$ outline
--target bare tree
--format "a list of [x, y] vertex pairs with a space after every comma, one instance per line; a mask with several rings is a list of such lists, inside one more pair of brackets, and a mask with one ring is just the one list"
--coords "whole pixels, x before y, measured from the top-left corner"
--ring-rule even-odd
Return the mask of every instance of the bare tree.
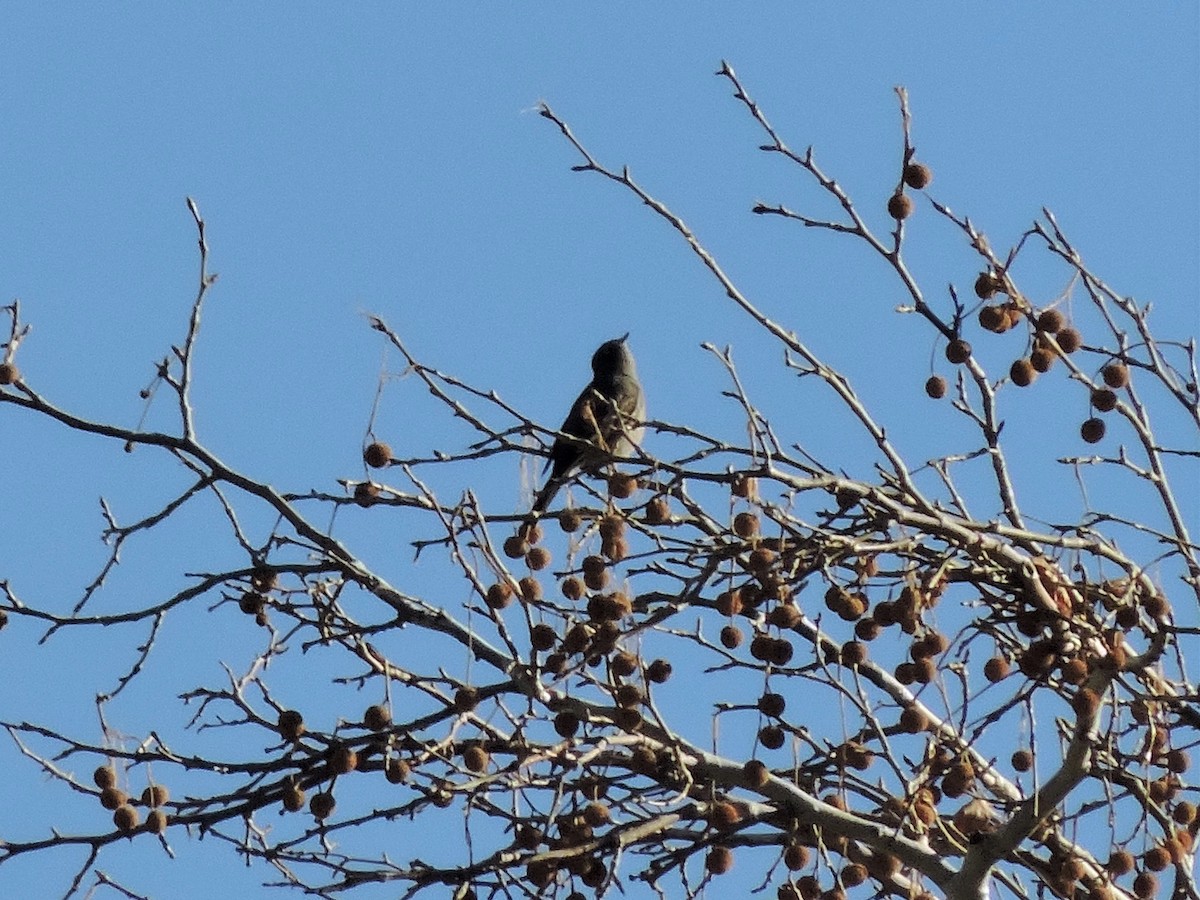
[[[51, 639], [67, 630], [124, 626], [138, 636], [126, 675], [99, 699], [101, 733], [71, 736], [51, 723], [3, 722], [31, 768], [69, 786], [94, 816], [90, 830], [31, 834], [36, 815], [5, 826], [0, 863], [64, 847], [80, 854], [66, 895], [110, 879], [97, 862], [113, 842], [209, 838], [262, 865], [265, 880], [323, 896], [383, 884], [389, 896], [572, 897], [624, 892], [695, 897], [737, 865], [747, 883], [782, 897], [1055, 895], [1199, 897], [1192, 869], [1199, 816], [1187, 773], [1200, 728], [1195, 679], [1184, 658], [1200, 630], [1200, 564], [1187, 509], [1199, 457], [1196, 346], [1155, 337], [1146, 308], [1102, 281], [1046, 210], [1010, 248], [995, 249], [973, 223], [930, 196], [931, 170], [916, 158], [906, 95], [898, 90], [902, 127], [894, 194], [860, 207], [808, 150], [792, 150], [726, 64], [718, 73], [762, 135], [761, 149], [813, 181], [838, 212], [826, 219], [764, 202], [753, 213], [836, 234], [884, 264], [946, 362], [896, 373], [897, 391], [925, 392], [936, 415], [966, 425], [938, 458], [913, 462], [889, 434], [888, 410], [869, 410], [848, 378], [805, 343], [800, 325], [772, 320], [745, 295], [681, 218], [623, 170], [602, 163], [548, 106], [540, 109], [578, 156], [577, 171], [602, 177], [674, 229], [735, 305], [759, 326], [800, 391], [818, 388], [854, 423], [844, 440], [871, 451], [863, 471], [804, 449], [805, 426], [782, 401], [761, 406], [727, 350], [709, 346], [745, 419], [741, 439], [666, 420], [647, 423], [652, 437], [602, 479], [578, 478], [575, 504], [536, 521], [489, 511], [470, 488], [448, 497], [437, 484], [469, 484], [484, 460], [546, 454], [557, 435], [496, 395], [424, 363], [381, 318], [371, 324], [446, 411], [476, 432], [476, 442], [423, 458], [400, 458], [368, 427], [364, 475], [344, 479], [342, 493], [288, 493], [233, 469], [198, 438], [191, 398], [196, 340], [211, 277], [204, 219], [189, 200], [199, 237], [200, 277], [184, 340], [160, 362], [146, 399], [160, 392], [177, 405], [177, 427], [168, 434], [98, 422], [61, 408], [20, 377], [18, 347], [28, 330], [14, 302], [0, 376], [3, 416], [36, 415], [187, 467], [193, 483], [131, 524], [106, 507], [108, 559], [71, 610], [21, 594], [17, 560], [0, 573], [0, 620], [30, 620]], [[185, 693], [191, 730], [160, 728], [132, 737], [104, 714], [155, 654], [161, 625], [188, 604], [257, 621], [266, 646], [247, 669]], [[92, 609], [123, 550], [201, 499], [211, 500], [243, 561], [212, 572], [197, 558], [185, 588], [146, 605]], [[445, 590], [416, 595], [355, 552], [335, 527], [358, 515], [419, 528], [416, 555], [445, 565]], [[919, 205], [956, 230], [963, 249], [936, 290], [918, 282], [906, 261], [909, 219]], [[1078, 455], [1055, 459], [1005, 439], [1003, 425], [1039, 393], [1061, 410], [1043, 428], [1077, 433]], [[1051, 521], [1061, 507], [1015, 474], [1014, 457], [1083, 498], [1081, 516]], [[1069, 288], [1044, 302], [1022, 291], [1021, 270], [1031, 258], [1054, 263]], [[970, 340], [1011, 347], [1009, 371], [989, 373]], [[335, 697], [344, 713], [326, 721], [284, 693]], [[463, 837], [436, 847], [413, 842], [437, 828]], [[679, 452], [653, 455], [655, 433]]]

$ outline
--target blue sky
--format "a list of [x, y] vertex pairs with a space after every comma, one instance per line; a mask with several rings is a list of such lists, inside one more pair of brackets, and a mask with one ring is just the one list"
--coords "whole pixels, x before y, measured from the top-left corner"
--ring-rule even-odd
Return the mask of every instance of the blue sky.
[[[930, 455], [927, 403], [917, 390], [893, 397], [896, 382], [923, 383], [934, 346], [927, 332], [891, 310], [901, 298], [877, 261], [847, 243], [748, 214], [757, 199], [833, 215], [825, 199], [794, 171], [755, 149], [763, 138], [714, 70], [726, 58], [793, 148], [810, 146], [883, 232], [900, 146], [893, 85], [909, 88], [918, 153], [935, 171], [931, 192], [1007, 247], [1046, 205], [1100, 274], [1118, 289], [1154, 302], [1159, 330], [1182, 338], [1196, 334], [1200, 257], [1200, 31], [1192, 4], [634, 4], [288, 4], [71, 6], [10, 2], [0, 14], [0, 298], [18, 298], [33, 330], [18, 359], [26, 380], [48, 398], [85, 416], [132, 426], [143, 409], [136, 393], [183, 330], [196, 279], [195, 233], [183, 199], [195, 197], [208, 223], [214, 286], [203, 325], [196, 396], [201, 435], [232, 464], [288, 490], [333, 489], [337, 478], [361, 476], [358, 454], [381, 367], [403, 368], [369, 328], [363, 313], [382, 314], [422, 359], [502, 397], [553, 426], [587, 377], [587, 358], [599, 341], [631, 330], [654, 416], [695, 425], [709, 422], [724, 378], [699, 343], [730, 344], [753, 377], [779, 359], [663, 224], [610, 183], [568, 170], [578, 160], [536, 106], [547, 101], [604, 163], [621, 166], [688, 220], [749, 294], [855, 378], [868, 401], [891, 405], [917, 460]], [[165, 460], [137, 459], [0, 407], [0, 573], [31, 601], [67, 609], [101, 561], [97, 496], [111, 496], [125, 520], [147, 513], [183, 479]], [[97, 740], [91, 693], [126, 669], [139, 635], [74, 635], [37, 648], [34, 629], [9, 627], [0, 659], [1, 678], [0, 718], [48, 718]], [[118, 848], [101, 866], [155, 897], [213, 896], [195, 877], [216, 859], [239, 896], [254, 896], [264, 873], [240, 868], [221, 848], [177, 840], [178, 869], [150, 847]], [[460, 446], [467, 437], [408, 379], [388, 383], [376, 429], [404, 454]], [[926, 206], [911, 221], [912, 262], [919, 277], [970, 289], [974, 262]], [[218, 659], [239, 667], [254, 654], [198, 609], [175, 651], [191, 682], [219, 678]], [[166, 579], [220, 562], [142, 546], [131, 549], [113, 591], [154, 593]], [[94, 812], [40, 779], [3, 744], [0, 756], [18, 798], [39, 808], [63, 803], [66, 821], [85, 828]], [[53, 866], [25, 862], [0, 868], [0, 894], [33, 897]], [[521, 506], [518, 470], [508, 459], [479, 488], [505, 513]], [[117, 724], [136, 733], [174, 693], [145, 690]], [[794, 430], [824, 453], [839, 453], [839, 439], [800, 419]], [[210, 542], [202, 518], [181, 523], [175, 536], [196, 551]], [[1065, 284], [1035, 269], [1029, 279], [1049, 301]], [[44, 820], [32, 833], [0, 813], [0, 838], [45, 834]], [[172, 409], [159, 402], [148, 421], [169, 428]], [[789, 402], [763, 373], [764, 401]]]

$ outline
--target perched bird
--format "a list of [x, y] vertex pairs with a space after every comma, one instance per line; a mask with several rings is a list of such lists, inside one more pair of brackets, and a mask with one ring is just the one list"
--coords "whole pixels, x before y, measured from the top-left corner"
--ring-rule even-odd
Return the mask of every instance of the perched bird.
[[638, 378], [634, 358], [626, 343], [627, 334], [619, 338], [607, 341], [596, 350], [591, 361], [593, 379], [576, 399], [560, 429], [563, 434], [592, 443], [592, 447], [559, 437], [555, 440], [547, 467], [551, 473], [535, 500], [531, 512], [536, 516], [544, 511], [559, 489], [576, 470], [591, 471], [613, 456], [628, 456], [644, 434], [645, 405], [643, 389]]

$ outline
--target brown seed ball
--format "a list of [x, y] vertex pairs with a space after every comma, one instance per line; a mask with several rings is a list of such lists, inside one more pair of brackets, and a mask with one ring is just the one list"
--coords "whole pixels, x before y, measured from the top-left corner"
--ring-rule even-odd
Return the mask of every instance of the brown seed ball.
[[365, 507], [369, 506], [380, 496], [381, 490], [379, 486], [371, 482], [362, 482], [355, 485], [353, 497], [358, 506]]
[[1060, 330], [1056, 336], [1057, 343], [1063, 352], [1069, 354], [1073, 353], [1079, 349], [1082, 345], [1082, 338], [1079, 332], [1075, 329], [1071, 327], [1067, 327]]
[[1015, 385], [1022, 387], [1026, 387], [1032, 384], [1036, 378], [1038, 373], [1034, 368], [1030, 360], [1026, 358], [1021, 358], [1014, 361], [1010, 368], [1010, 378]]
[[540, 601], [542, 597], [542, 587], [539, 581], [535, 578], [531, 576], [525, 576], [518, 581], [518, 588], [521, 596], [524, 601], [530, 603], [534, 603]]
[[901, 192], [897, 192], [890, 197], [887, 204], [887, 210], [892, 219], [901, 220], [908, 218], [913, 213], [913, 202], [908, 196]]
[[904, 182], [910, 187], [917, 190], [923, 189], [932, 181], [932, 173], [928, 166], [921, 163], [910, 163], [904, 167], [903, 178]]
[[799, 843], [791, 843], [784, 849], [783, 861], [786, 868], [792, 871], [797, 871], [803, 869], [808, 865], [810, 856], [808, 848]]
[[611, 561], [615, 563], [619, 562], [627, 557], [629, 550], [628, 542], [623, 538], [602, 541], [602, 554]]
[[614, 540], [624, 536], [627, 528], [625, 519], [620, 516], [616, 515], [606, 515], [599, 522], [598, 530], [601, 536], [605, 540]]
[[852, 863], [842, 869], [840, 875], [843, 886], [848, 887], [854, 887], [863, 883], [867, 880], [868, 874], [867, 867], [859, 863]]
[[955, 339], [948, 343], [945, 351], [945, 355], [948, 361], [956, 365], [964, 363], [970, 358], [972, 349], [970, 343], [962, 339]]
[[1028, 748], [1022, 748], [1013, 753], [1010, 760], [1012, 766], [1015, 771], [1022, 772], [1027, 772], [1032, 768], [1033, 762], [1033, 754]]
[[1169, 771], [1179, 774], [1185, 773], [1190, 766], [1190, 757], [1186, 750], [1176, 748], [1169, 751], [1166, 756], [1166, 766]]
[[138, 827], [140, 819], [138, 811], [132, 806], [128, 804], [123, 804], [116, 808], [113, 815], [113, 822], [117, 829], [124, 834], [130, 834]]
[[0, 364], [0, 385], [10, 385], [16, 383], [20, 377], [20, 373], [18, 368], [15, 363], [7, 362]]
[[1007, 311], [1003, 305], [986, 305], [981, 307], [977, 316], [979, 325], [985, 330], [995, 333], [1001, 333], [1009, 328]]
[[860, 619], [856, 624], [854, 631], [856, 637], [863, 641], [874, 641], [882, 633], [882, 628], [879, 622], [872, 617]]
[[109, 810], [114, 810], [126, 803], [128, 798], [125, 792], [114, 786], [110, 786], [101, 790], [99, 797], [102, 807]]
[[619, 686], [615, 693], [614, 698], [618, 706], [625, 708], [635, 708], [642, 703], [643, 697], [641, 690], [637, 685], [627, 683]]
[[576, 602], [584, 596], [585, 591], [585, 587], [582, 581], [577, 577], [573, 576], [569, 576], [561, 583], [561, 591], [564, 597], [571, 601]]
[[802, 615], [794, 603], [780, 603], [771, 609], [766, 618], [767, 623], [784, 630], [792, 629], [801, 621]]
[[465, 768], [472, 773], [479, 773], [484, 771], [487, 767], [490, 757], [487, 751], [482, 747], [476, 744], [472, 744], [463, 752], [463, 763]]
[[165, 786], [156, 784], [146, 787], [141, 796], [141, 801], [144, 806], [153, 807], [160, 807], [166, 804], [169, 799], [169, 791]]
[[772, 750], [778, 749], [783, 746], [786, 738], [783, 729], [774, 725], [768, 725], [759, 730], [759, 742], [766, 748]]
[[899, 728], [905, 733], [916, 734], [925, 731], [929, 725], [929, 718], [919, 707], [909, 706], [902, 711], [899, 721]]
[[1155, 872], [1164, 870], [1170, 865], [1172, 860], [1170, 852], [1165, 848], [1161, 846], [1155, 846], [1142, 855], [1142, 863], [1146, 869]]
[[995, 274], [989, 271], [985, 271], [980, 273], [974, 284], [975, 295], [981, 299], [989, 299], [997, 293], [1002, 287], [1002, 282]]
[[562, 711], [556, 715], [553, 722], [555, 731], [562, 737], [568, 739], [574, 737], [578, 732], [580, 725], [580, 721], [575, 713], [568, 711]]
[[1031, 364], [1035, 371], [1042, 373], [1048, 372], [1052, 367], [1056, 357], [1052, 352], [1044, 348], [1038, 348], [1033, 350], [1029, 358]]
[[1170, 612], [1170, 604], [1164, 596], [1158, 594], [1154, 594], [1146, 597], [1143, 603], [1143, 607], [1148, 615], [1153, 619], [1160, 621], [1166, 620], [1169, 616]]
[[768, 570], [774, 562], [776, 558], [774, 551], [764, 547], [759, 547], [751, 552], [748, 563], [750, 569], [755, 572], [760, 574]]
[[916, 668], [914, 664], [906, 661], [897, 665], [894, 671], [895, 678], [903, 685], [907, 686], [915, 682], [916, 678]]
[[758, 516], [750, 512], [744, 511], [739, 513], [734, 517], [733, 528], [735, 533], [740, 537], [746, 539], [753, 537], [759, 533], [759, 520]]
[[644, 521], [650, 525], [660, 525], [665, 524], [671, 520], [670, 508], [668, 499], [662, 495], [658, 495], [650, 500], [646, 507], [644, 515]]
[[511, 585], [507, 582], [498, 582], [489, 586], [484, 597], [485, 603], [490, 609], [497, 610], [503, 609], [511, 603], [513, 596], [513, 590]]
[[388, 466], [392, 457], [392, 451], [388, 444], [381, 442], [373, 442], [364, 449], [363, 456], [365, 464], [372, 468], [382, 468]]
[[743, 764], [743, 772], [746, 780], [749, 785], [756, 789], [763, 787], [769, 780], [770, 774], [766, 765], [760, 760], [752, 759]]
[[479, 694], [478, 689], [472, 686], [465, 686], [456, 690], [453, 702], [455, 710], [460, 713], [468, 713], [474, 710], [478, 706], [479, 700]]
[[1093, 417], [1086, 420], [1080, 427], [1080, 433], [1081, 437], [1086, 443], [1093, 444], [1097, 443], [1103, 439], [1106, 431], [1105, 423], [1099, 418]]
[[333, 749], [330, 755], [329, 763], [331, 771], [338, 775], [346, 774], [357, 769], [359, 760], [357, 752], [353, 748], [342, 745]]
[[1111, 854], [1105, 866], [1108, 872], [1115, 877], [1120, 877], [1134, 870], [1135, 863], [1135, 859], [1132, 853], [1123, 849], [1121, 850], [1114, 850]]
[[562, 531], [566, 533], [572, 533], [578, 530], [582, 526], [583, 518], [581, 514], [575, 509], [564, 509], [558, 515], [558, 522]]
[[621, 677], [627, 677], [637, 670], [639, 662], [638, 656], [628, 651], [622, 651], [613, 657], [610, 661], [610, 669], [614, 675]]
[[592, 590], [601, 590], [607, 585], [609, 578], [608, 564], [602, 556], [592, 554], [584, 558], [582, 565], [585, 585]]
[[510, 559], [519, 559], [525, 557], [530, 550], [530, 545], [523, 535], [518, 533], [510, 536], [506, 538], [502, 546], [503, 553]]
[[784, 666], [788, 664], [794, 655], [794, 649], [792, 645], [789, 641], [782, 639], [775, 639], [770, 642], [768, 652], [767, 661], [776, 666]]
[[1189, 825], [1196, 820], [1197, 812], [1197, 806], [1189, 801], [1180, 801], [1172, 811], [1172, 818], [1178, 824], [1185, 826]]
[[647, 668], [646, 675], [647, 680], [653, 683], [660, 684], [665, 683], [671, 676], [673, 668], [670, 662], [665, 659], [660, 658], [652, 661]]
[[732, 826], [741, 819], [741, 812], [734, 803], [727, 801], [722, 801], [714, 803], [710, 811], [709, 820], [713, 826], [719, 828]]
[[304, 808], [306, 797], [305, 792], [297, 785], [293, 783], [284, 788], [282, 799], [282, 804], [285, 810], [291, 812], [297, 812]]
[[411, 766], [407, 761], [398, 757], [388, 758], [385, 764], [384, 770], [386, 779], [393, 784], [399, 784], [407, 781], [411, 771]]
[[283, 740], [298, 741], [305, 732], [305, 727], [302, 716], [297, 710], [284, 710], [278, 716], [277, 729]]
[[550, 564], [552, 557], [550, 551], [543, 547], [533, 547], [525, 556], [526, 563], [530, 570], [535, 571], [539, 571], [546, 568]]
[[363, 719], [364, 725], [369, 731], [381, 731], [390, 727], [392, 720], [390, 710], [384, 705], [375, 704], [370, 706], [365, 710]]
[[151, 833], [159, 835], [163, 834], [166, 830], [168, 822], [168, 816], [162, 809], [152, 809], [147, 816], [146, 828]]
[[639, 486], [636, 478], [631, 475], [620, 473], [615, 473], [609, 477], [608, 484], [609, 492], [611, 496], [617, 499], [626, 499], [630, 497], [637, 491]]
[[1141, 900], [1149, 900], [1157, 894], [1158, 888], [1158, 881], [1156, 876], [1150, 872], [1142, 872], [1135, 879], [1133, 885], [1134, 894]]
[[239, 601], [239, 607], [242, 612], [248, 615], [258, 615], [264, 611], [266, 599], [262, 594], [255, 591], [247, 591], [240, 596]]
[[1046, 333], [1055, 334], [1059, 332], [1065, 324], [1065, 319], [1061, 312], [1055, 309], [1048, 309], [1041, 312], [1038, 316], [1036, 322], [1036, 326], [1038, 331]]
[[1118, 400], [1117, 396], [1113, 391], [1106, 389], [1096, 389], [1091, 392], [1091, 404], [1094, 409], [1100, 412], [1108, 412], [1112, 410], [1116, 407]]
[[555, 644], [557, 640], [557, 635], [553, 627], [545, 623], [538, 623], [531, 628], [530, 633], [530, 640], [531, 646], [534, 650], [543, 652], [552, 648]]
[[727, 847], [721, 846], [717, 846], [712, 848], [706, 856], [705, 864], [706, 870], [715, 875], [725, 874], [732, 868], [733, 862], [733, 852]]
[[726, 625], [721, 629], [720, 636], [720, 643], [727, 649], [735, 649], [740, 646], [743, 640], [743, 633], [736, 625]]
[[781, 694], [769, 692], [763, 694], [757, 702], [758, 709], [764, 714], [773, 717], [778, 717], [782, 715], [786, 708], [786, 700]]
[[715, 606], [718, 612], [725, 616], [734, 616], [739, 614], [743, 608], [742, 596], [740, 590], [734, 589], [734, 590], [722, 592], [717, 598], [715, 602]]
[[731, 493], [735, 496], [746, 499], [750, 499], [757, 496], [757, 479], [753, 476], [740, 472], [734, 474], [731, 483]]
[[328, 792], [321, 792], [314, 795], [310, 801], [309, 806], [310, 811], [315, 818], [322, 821], [331, 815], [336, 805], [335, 799], [332, 793]]
[[1089, 673], [1087, 661], [1081, 658], [1076, 657], [1066, 661], [1061, 668], [1063, 680], [1070, 684], [1078, 686], [1083, 684], [1087, 680]]
[[114, 769], [109, 763], [96, 768], [93, 773], [93, 780], [97, 787], [103, 789], [115, 786], [116, 780], [116, 774]]
[[868, 654], [866, 646], [862, 643], [855, 641], [851, 641], [845, 643], [842, 647], [840, 655], [840, 660], [843, 665], [849, 667], [859, 666], [866, 661]]
[[1129, 371], [1126, 365], [1119, 362], [1114, 362], [1106, 365], [1102, 368], [1101, 373], [1102, 379], [1108, 387], [1115, 389], [1120, 389], [1125, 387], [1129, 382]]
[[1090, 688], [1081, 688], [1071, 699], [1072, 708], [1081, 716], [1088, 717], [1094, 715], [1101, 705], [1102, 699], [1096, 691]]

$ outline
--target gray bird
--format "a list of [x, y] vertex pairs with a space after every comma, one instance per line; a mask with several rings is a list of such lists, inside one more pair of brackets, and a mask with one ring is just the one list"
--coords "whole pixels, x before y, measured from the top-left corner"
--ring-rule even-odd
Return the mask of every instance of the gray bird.
[[591, 361], [593, 379], [576, 400], [559, 431], [595, 446], [587, 447], [560, 437], [555, 440], [547, 467], [550, 471], [549, 477], [536, 498], [531, 513], [539, 516], [575, 470], [591, 471], [613, 456], [628, 457], [644, 433], [645, 406], [644, 393], [637, 374], [634, 358], [626, 343], [627, 333], [620, 338], [607, 341], [596, 350]]

